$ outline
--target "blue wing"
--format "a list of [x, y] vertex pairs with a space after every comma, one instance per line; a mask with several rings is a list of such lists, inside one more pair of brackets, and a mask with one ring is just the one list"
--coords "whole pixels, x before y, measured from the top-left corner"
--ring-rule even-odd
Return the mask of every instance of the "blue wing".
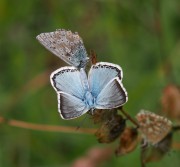
[[90, 90], [94, 98], [95, 96], [95, 99], [102, 90], [109, 82], [111, 80], [116, 77], [118, 77], [120, 81], [121, 80], [123, 76], [123, 73], [121, 67], [117, 65], [110, 63], [103, 62], [99, 62], [92, 66], [89, 72], [88, 81], [89, 79]]
[[58, 110], [60, 114], [63, 119], [73, 119], [78, 117], [84, 114], [89, 110], [88, 106], [86, 106], [86, 105], [82, 100], [67, 93], [62, 92], [58, 92]]
[[127, 94], [127, 93], [121, 82], [117, 76], [116, 78], [112, 79], [102, 90], [95, 100], [95, 108], [100, 109], [109, 109], [116, 108], [121, 106], [125, 103], [126, 103], [128, 99]]
[[80, 36], [79, 36], [77, 32], [75, 33], [70, 32], [72, 31], [68, 31], [61, 29], [60, 29], [53, 32], [42, 33], [40, 34], [36, 37], [39, 42], [47, 49], [54, 54], [63, 60], [70, 65], [72, 65], [76, 67], [84, 68], [89, 58], [87, 57], [87, 53], [82, 40]]
[[62, 91], [69, 94], [79, 98], [82, 99], [84, 98], [85, 90], [84, 90], [80, 72], [74, 67], [63, 67], [55, 71], [51, 74], [50, 79], [52, 85], [57, 92]]

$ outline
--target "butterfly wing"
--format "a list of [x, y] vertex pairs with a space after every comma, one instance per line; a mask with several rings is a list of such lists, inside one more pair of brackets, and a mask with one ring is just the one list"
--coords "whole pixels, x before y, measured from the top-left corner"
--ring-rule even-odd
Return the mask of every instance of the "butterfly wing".
[[62, 92], [58, 92], [58, 110], [60, 114], [63, 119], [73, 119], [78, 117], [86, 113], [89, 109], [87, 105], [80, 99], [67, 93]]
[[100, 109], [109, 109], [116, 108], [121, 106], [125, 103], [126, 103], [128, 99], [127, 94], [127, 93], [121, 82], [118, 77], [117, 77], [113, 79], [104, 87], [95, 100], [95, 108]]
[[84, 46], [83, 42], [81, 38], [78, 34], [77, 32], [73, 33], [71, 31], [67, 31], [62, 29], [60, 29], [53, 32], [42, 33], [36, 37], [39, 42], [46, 48], [51, 52], [63, 60], [70, 65], [72, 65], [76, 67], [81, 68], [85, 67], [86, 64], [88, 59], [86, 50]]
[[121, 79], [122, 81], [123, 73], [121, 67], [117, 65], [110, 63], [103, 62], [99, 62], [94, 65], [92, 65], [91, 69], [90, 69], [88, 78], [90, 87], [90, 91], [92, 92], [93, 97], [95, 97], [95, 99], [102, 90], [109, 82], [111, 80], [116, 77], [118, 77], [120, 81]]
[[160, 116], [156, 114], [145, 110], [141, 110], [137, 115], [136, 117], [138, 121], [139, 125], [139, 130], [142, 134], [143, 136], [149, 143], [156, 144], [166, 137], [169, 132], [170, 134], [170, 132], [172, 128], [172, 122], [166, 118], [162, 116]]
[[85, 92], [83, 86], [81, 78], [80, 73], [77, 69], [78, 68], [72, 67], [63, 67], [59, 69], [58, 69], [51, 74], [50, 79], [51, 83], [54, 88], [56, 92], [62, 91], [74, 96], [78, 98], [83, 99], [84, 97]]

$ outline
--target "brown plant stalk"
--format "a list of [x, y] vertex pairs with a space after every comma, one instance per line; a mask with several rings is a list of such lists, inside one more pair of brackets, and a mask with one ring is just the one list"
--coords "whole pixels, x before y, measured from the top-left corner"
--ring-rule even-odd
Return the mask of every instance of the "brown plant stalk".
[[1, 125], [3, 123], [13, 127], [24, 128], [24, 129], [35, 130], [43, 131], [56, 132], [73, 133], [90, 134], [94, 134], [96, 130], [97, 129], [84, 128], [80, 128], [78, 129], [74, 127], [60, 126], [54, 125], [50, 125], [40, 124], [30, 123], [22, 121], [11, 119], [9, 119], [9, 120], [2, 117], [0, 117], [0, 121]]

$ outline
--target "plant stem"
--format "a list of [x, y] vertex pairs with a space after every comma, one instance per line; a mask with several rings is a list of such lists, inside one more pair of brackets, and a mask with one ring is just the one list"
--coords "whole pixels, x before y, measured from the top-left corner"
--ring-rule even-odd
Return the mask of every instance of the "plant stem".
[[136, 127], [137, 128], [139, 128], [139, 126], [138, 122], [134, 119], [121, 107], [120, 109], [122, 113], [126, 116], [126, 118], [132, 122]]
[[11, 119], [6, 119], [2, 117], [0, 117], [0, 123], [2, 124], [6, 124], [10, 126], [21, 128], [32, 130], [44, 131], [55, 132], [73, 133], [78, 133], [76, 134], [80, 133], [85, 134], [94, 134], [96, 131], [96, 129], [83, 128], [79, 128], [78, 130], [74, 127], [59, 126], [55, 125], [50, 125], [40, 124], [30, 123], [22, 121]]

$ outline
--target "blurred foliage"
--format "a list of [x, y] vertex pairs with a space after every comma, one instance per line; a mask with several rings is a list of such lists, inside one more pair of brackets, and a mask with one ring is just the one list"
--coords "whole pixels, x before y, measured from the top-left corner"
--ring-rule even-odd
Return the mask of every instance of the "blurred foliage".
[[[0, 84], [0, 108], [1, 116], [30, 122], [54, 125], [78, 126], [85, 117], [70, 121], [65, 121], [60, 118], [57, 109], [57, 103], [56, 94], [52, 88], [49, 81], [49, 74], [56, 69], [66, 64], [60, 59], [53, 55], [39, 44], [35, 37], [42, 32], [49, 32], [59, 28], [63, 28], [78, 32], [83, 39], [87, 50], [94, 49], [98, 56], [98, 61], [105, 61], [119, 64], [123, 69], [124, 74], [123, 83], [128, 92], [129, 100], [125, 107], [133, 117], [142, 108], [154, 111], [159, 111], [159, 102], [162, 90], [168, 83], [180, 84], [180, 4], [179, 0], [137, 0], [133, 1], [129, 0], [125, 1], [121, 0], [63, 0], [59, 1], [53, 0], [34, 0], [28, 1], [18, 0], [14, 1], [8, 0], [0, 0]], [[0, 166], [7, 167], [50, 167], [69, 166], [77, 158], [87, 151], [87, 149], [95, 145], [99, 145], [94, 136], [87, 135], [32, 131], [1, 125], [0, 132]], [[137, 148], [135, 152], [123, 157], [117, 158], [114, 156], [104, 164], [104, 167], [109, 166], [127, 166], [140, 167], [140, 149]], [[180, 162], [179, 158], [180, 152], [175, 152], [171, 156], [167, 156], [159, 162], [148, 164], [148, 166], [162, 166], [167, 167], [173, 164], [174, 167], [180, 166]], [[39, 80], [31, 84], [37, 76], [44, 74], [48, 73], [43, 81]], [[93, 127], [92, 122], [90, 121], [82, 126]]]

